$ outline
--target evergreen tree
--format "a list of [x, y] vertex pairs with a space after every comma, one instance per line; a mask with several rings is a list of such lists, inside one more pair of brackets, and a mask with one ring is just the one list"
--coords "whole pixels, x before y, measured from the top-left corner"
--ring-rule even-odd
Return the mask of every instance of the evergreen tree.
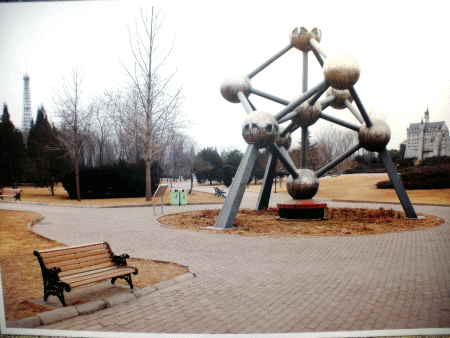
[[48, 120], [45, 108], [42, 106], [38, 109], [36, 121], [30, 129], [28, 140], [29, 174], [36, 186], [43, 187], [48, 187], [54, 196], [54, 186], [65, 176], [70, 172], [70, 162], [66, 155], [66, 153], [56, 135], [58, 132], [56, 128], [51, 126]]
[[23, 170], [23, 164], [25, 163], [26, 151], [22, 133], [16, 128], [10, 119], [8, 108], [6, 103], [4, 103], [2, 117], [0, 125], [0, 185], [7, 185], [17, 187], [17, 184], [21, 181]]
[[203, 149], [197, 156], [194, 166], [194, 172], [196, 176], [199, 183], [203, 183], [207, 179], [210, 183], [212, 186], [212, 181], [216, 181], [221, 182], [223, 178], [223, 162], [221, 158], [216, 149], [210, 148]]

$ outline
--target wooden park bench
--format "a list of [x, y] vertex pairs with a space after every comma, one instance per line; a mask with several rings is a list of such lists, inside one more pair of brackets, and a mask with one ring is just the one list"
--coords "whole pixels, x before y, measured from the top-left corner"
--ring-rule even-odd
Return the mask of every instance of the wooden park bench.
[[22, 189], [4, 188], [0, 188], [0, 197], [3, 201], [4, 196], [5, 197], [15, 198], [15, 201], [19, 200], [20, 202], [20, 196]]
[[138, 273], [138, 269], [127, 265], [126, 259], [130, 256], [126, 254], [115, 256], [107, 242], [100, 242], [91, 244], [78, 246], [57, 248], [37, 251], [33, 252], [39, 262], [42, 272], [44, 287], [44, 300], [46, 301], [49, 295], [54, 295], [58, 297], [64, 307], [66, 306], [63, 291], [69, 292], [74, 288], [93, 283], [110, 279], [112, 284], [119, 278], [124, 279], [129, 285], [132, 290], [133, 288], [131, 277], [131, 273], [135, 275]]
[[214, 195], [218, 197], [225, 197], [225, 193], [223, 189], [220, 189], [216, 187], [214, 187], [215, 193]]

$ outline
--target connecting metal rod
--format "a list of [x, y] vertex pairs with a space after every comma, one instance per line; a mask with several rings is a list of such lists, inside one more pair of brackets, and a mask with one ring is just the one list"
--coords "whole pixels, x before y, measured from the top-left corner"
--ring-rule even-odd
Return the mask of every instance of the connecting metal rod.
[[284, 137], [296, 127], [296, 124], [292, 122], [280, 133], [280, 137]]
[[277, 103], [279, 103], [286, 106], [288, 105], [290, 101], [286, 100], [283, 99], [273, 95], [259, 90], [252, 87], [250, 88], [250, 92], [261, 97], [268, 99]]
[[214, 227], [223, 229], [228, 228], [232, 228], [244, 194], [247, 185], [250, 177], [251, 172], [255, 163], [258, 152], [258, 148], [253, 144], [249, 144], [243, 158], [237, 171], [231, 187], [228, 193], [225, 201], [219, 214]]
[[325, 87], [321, 90], [319, 91], [308, 101], [309, 105], [314, 105], [316, 102], [323, 94], [329, 87], [330, 86], [328, 82], [326, 82]]
[[278, 121], [283, 117], [289, 113], [298, 106], [307, 100], [312, 96], [318, 91], [322, 89], [326, 86], [326, 81], [323, 81], [318, 84], [292, 101], [283, 109], [278, 113], [275, 117]]
[[332, 122], [347, 128], [353, 130], [357, 132], [359, 132], [360, 128], [360, 126], [357, 126], [345, 121], [326, 114], [322, 112], [320, 114], [320, 118], [324, 119], [328, 121]]
[[361, 124], [365, 123], [361, 116], [358, 110], [354, 107], [350, 101], [346, 99], [344, 102], [347, 107], [350, 111]]
[[247, 113], [248, 114], [252, 113], [254, 111], [251, 106], [247, 99], [243, 93], [244, 92], [239, 91], [237, 94], [238, 97], [240, 101]]
[[323, 109], [327, 108], [332, 101], [335, 100], [335, 96], [333, 95], [331, 95], [329, 96], [324, 99], [320, 101], [321, 107]]
[[294, 179], [299, 177], [299, 175], [296, 170], [297, 170], [295, 166], [292, 162], [289, 156], [283, 153], [278, 146], [274, 143], [273, 144], [269, 146], [269, 150], [273, 155], [278, 157], [285, 167], [293, 177]]
[[302, 85], [302, 93], [305, 93], [308, 89], [308, 52], [306, 51], [307, 52], [303, 52], [303, 68]]
[[290, 120], [296, 116], [297, 115], [297, 111], [293, 111], [295, 112], [292, 112], [288, 114], [279, 120], [278, 123], [280, 123], [280, 124]]
[[359, 144], [357, 144], [339, 157], [332, 161], [331, 162], [320, 169], [315, 173], [318, 178], [322, 176], [328, 171], [346, 159], [361, 148], [362, 146]]
[[386, 168], [389, 177], [393, 185], [399, 199], [402, 205], [406, 215], [409, 218], [413, 218], [417, 219], [418, 218], [413, 207], [408, 195], [405, 190], [404, 186], [388, 153], [386, 149], [378, 153], [383, 162]]
[[316, 52], [323, 56], [325, 59], [329, 57], [328, 56], [321, 48], [318, 42], [314, 39], [310, 39], [309, 42], [310, 44]]
[[249, 104], [253, 111], [256, 111], [257, 110], [255, 106], [248, 97], [247, 100]]
[[284, 48], [279, 52], [265, 62], [257, 68], [251, 72], [247, 75], [250, 79], [256, 75], [263, 70], [280, 57], [290, 50], [290, 49], [294, 47], [290, 44]]
[[372, 127], [373, 125], [367, 112], [354, 87], [353, 87], [349, 89], [350, 93], [354, 100], [365, 123], [368, 128]]
[[323, 68], [324, 62], [322, 58], [319, 53], [315, 50], [313, 48], [313, 52], [317, 60], [322, 68]]

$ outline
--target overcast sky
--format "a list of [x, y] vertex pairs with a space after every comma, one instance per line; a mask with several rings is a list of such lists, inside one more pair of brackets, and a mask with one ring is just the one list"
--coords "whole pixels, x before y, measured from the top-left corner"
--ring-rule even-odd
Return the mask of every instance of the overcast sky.
[[[33, 119], [41, 103], [46, 107], [53, 122], [58, 122], [52, 113], [52, 93], [61, 86], [63, 77], [69, 78], [70, 69], [76, 64], [85, 70], [85, 97], [116, 88], [127, 80], [119, 61], [129, 61], [128, 25], [133, 28], [135, 18], [139, 17], [139, 7], [150, 10], [152, 5], [160, 9], [165, 18], [160, 31], [161, 45], [174, 46], [168, 66], [177, 70], [176, 85], [183, 84], [185, 100], [184, 110], [195, 124], [186, 133], [196, 139], [199, 147], [214, 146], [220, 151], [238, 148], [245, 151], [246, 145], [241, 135], [241, 124], [247, 113], [241, 105], [227, 102], [220, 96], [219, 85], [224, 77], [249, 73], [289, 43], [289, 34], [296, 26], [314, 26], [321, 29], [323, 35], [320, 46], [330, 55], [343, 51], [353, 54], [361, 64], [361, 76], [355, 87], [366, 108], [381, 116], [386, 116], [392, 135], [388, 148], [398, 148], [398, 144], [406, 138], [406, 128], [413, 122], [420, 122], [426, 107], [430, 108], [431, 121], [444, 121], [450, 126], [450, 72], [448, 35], [450, 28], [446, 1], [379, 1], [370, 3], [355, 1], [287, 1], [267, 2], [263, 5], [256, 1], [169, 1], [148, 1], [0, 3], [0, 100], [7, 103], [14, 124], [20, 128], [23, 108], [23, 75], [29, 73]], [[252, 79], [253, 87], [289, 100], [302, 92], [302, 53], [293, 49]], [[309, 88], [323, 80], [322, 70], [311, 52], [309, 62]], [[284, 107], [253, 95], [250, 98], [257, 108], [275, 114]], [[357, 123], [347, 110], [336, 111], [329, 108], [324, 112]], [[311, 127], [313, 137], [326, 124], [323, 120]]]

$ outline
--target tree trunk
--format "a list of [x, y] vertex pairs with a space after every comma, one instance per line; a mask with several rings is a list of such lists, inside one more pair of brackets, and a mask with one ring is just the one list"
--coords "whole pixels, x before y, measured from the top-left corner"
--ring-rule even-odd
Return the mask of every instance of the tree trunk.
[[81, 201], [80, 186], [79, 175], [79, 171], [78, 156], [76, 156], [75, 161], [75, 175], [76, 185], [77, 201]]

